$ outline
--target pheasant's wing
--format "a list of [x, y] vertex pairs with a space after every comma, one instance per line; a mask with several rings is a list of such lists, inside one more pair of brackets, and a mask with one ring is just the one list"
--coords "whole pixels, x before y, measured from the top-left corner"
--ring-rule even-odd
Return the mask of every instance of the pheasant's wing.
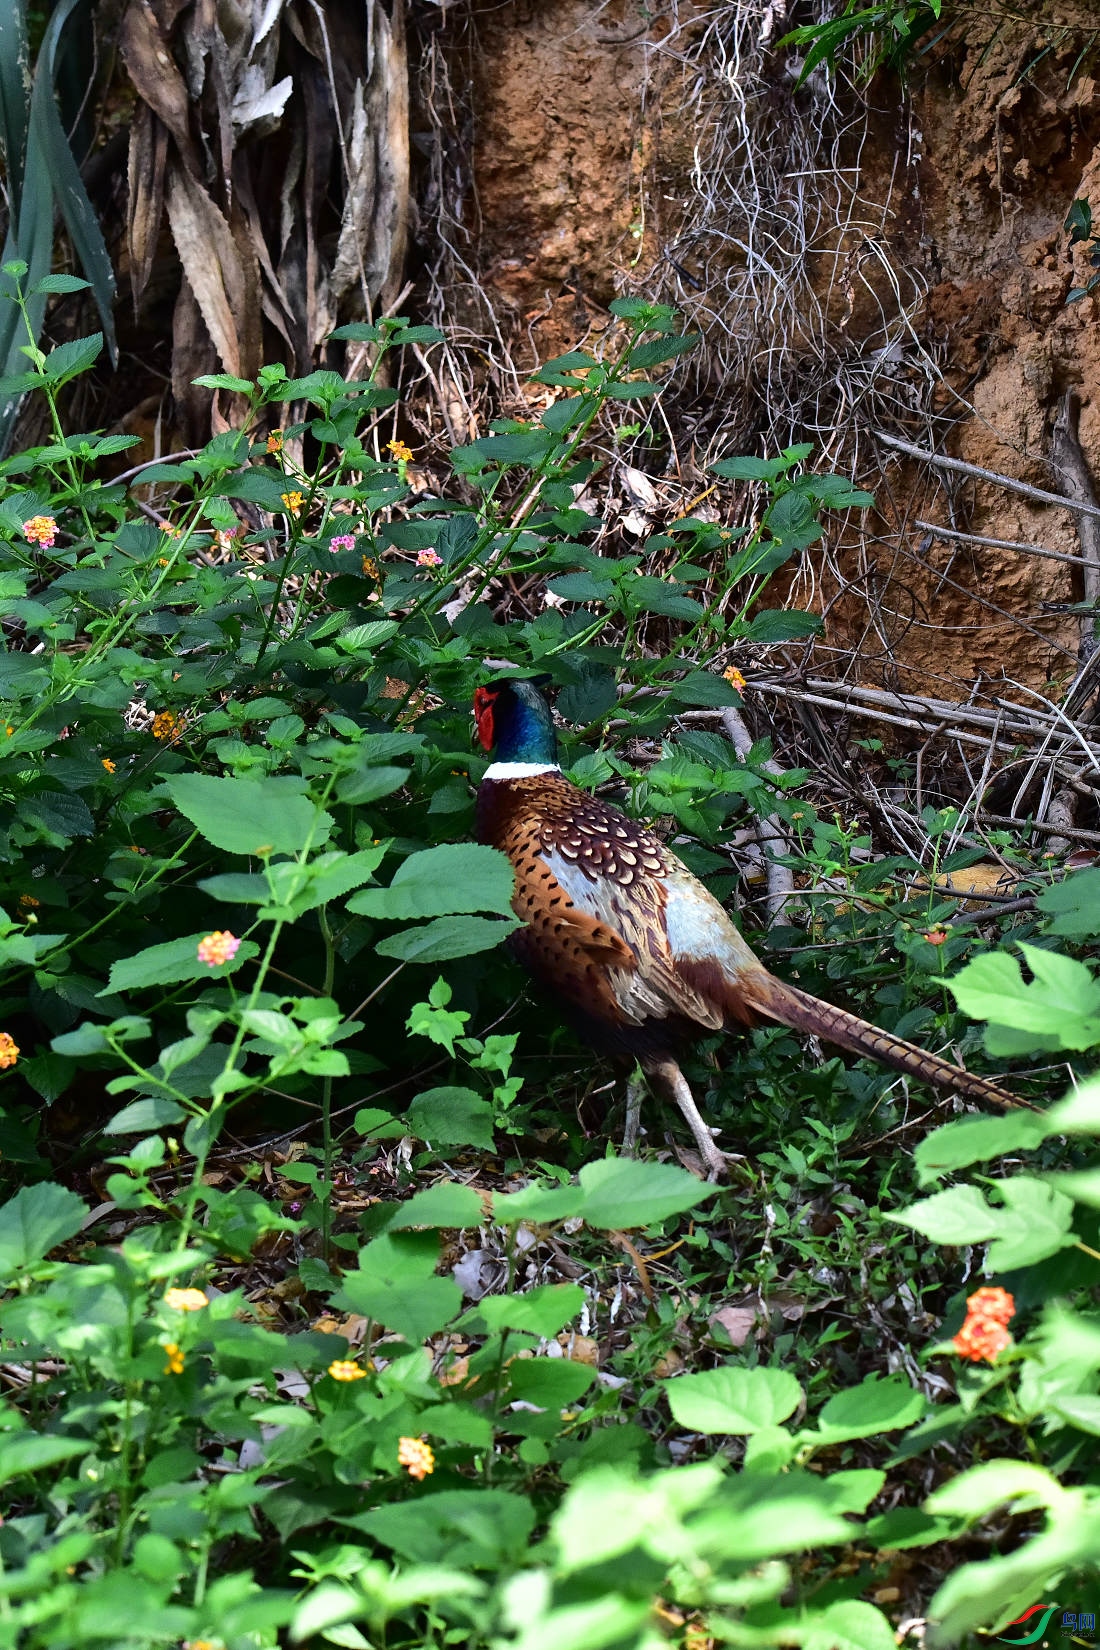
[[722, 909], [658, 839], [620, 813], [561, 780], [562, 797], [554, 787], [540, 791], [537, 823], [521, 817], [500, 845], [511, 858], [517, 874], [514, 910], [525, 926], [512, 941], [527, 966], [589, 1014], [631, 1025], [678, 1015], [706, 1029], [719, 1029], [728, 1019], [721, 989], [715, 997], [684, 968], [669, 937], [669, 895], [681, 938], [688, 934], [688, 895], [692, 887], [703, 900], [707, 915], [740, 940]]

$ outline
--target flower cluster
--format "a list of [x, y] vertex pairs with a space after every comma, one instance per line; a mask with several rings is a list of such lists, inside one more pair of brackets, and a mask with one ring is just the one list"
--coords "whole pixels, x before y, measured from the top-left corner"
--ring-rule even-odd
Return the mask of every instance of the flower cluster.
[[399, 1438], [398, 1461], [407, 1471], [411, 1478], [421, 1481], [434, 1471], [435, 1461], [434, 1454], [430, 1447], [420, 1439], [409, 1437]]
[[28, 541], [32, 543], [37, 543], [46, 548], [50, 548], [54, 545], [57, 529], [57, 522], [52, 516], [42, 515], [37, 515], [22, 523], [22, 529]]
[[207, 1298], [204, 1292], [197, 1288], [188, 1288], [172, 1287], [167, 1290], [164, 1297], [165, 1304], [176, 1311], [191, 1312], [200, 1310], [208, 1304]]
[[281, 501], [288, 512], [295, 516], [299, 514], [304, 503], [304, 495], [297, 489], [280, 495]]
[[739, 693], [746, 689], [747, 683], [743, 675], [736, 667], [730, 666], [723, 673], [723, 679]]
[[162, 1343], [168, 1360], [164, 1370], [164, 1374], [178, 1375], [183, 1373], [185, 1362], [184, 1354], [177, 1343]]
[[9, 1033], [0, 1033], [0, 1070], [7, 1069], [15, 1066], [20, 1050]]
[[406, 463], [413, 458], [413, 452], [403, 441], [396, 439], [387, 443], [387, 449], [398, 463]]
[[242, 941], [229, 931], [214, 931], [199, 942], [197, 950], [198, 960], [211, 967], [218, 967], [234, 959]]
[[355, 536], [349, 533], [336, 535], [329, 541], [329, 547], [332, 552], [355, 549]]
[[966, 1319], [951, 1343], [955, 1351], [963, 1358], [976, 1362], [984, 1361], [993, 1362], [999, 1353], [1011, 1344], [1012, 1338], [1006, 1327], [1016, 1311], [1013, 1296], [1001, 1287], [983, 1287], [968, 1297]]
[[187, 726], [186, 717], [166, 710], [159, 713], [155, 716], [151, 729], [154, 738], [163, 742], [174, 743], [182, 736]]
[[442, 558], [433, 548], [426, 548], [418, 552], [416, 560], [419, 567], [437, 567], [442, 565]]
[[268, 454], [274, 455], [281, 452], [284, 444], [284, 432], [280, 429], [274, 429], [268, 434], [266, 442], [266, 450]]
[[336, 1360], [328, 1366], [328, 1373], [331, 1378], [339, 1382], [353, 1382], [365, 1377], [367, 1371], [351, 1360]]

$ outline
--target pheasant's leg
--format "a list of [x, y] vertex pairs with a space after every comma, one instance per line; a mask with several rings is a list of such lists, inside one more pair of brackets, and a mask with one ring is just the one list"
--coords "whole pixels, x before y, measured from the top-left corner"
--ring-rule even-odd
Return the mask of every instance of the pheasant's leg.
[[640, 1066], [636, 1066], [627, 1084], [626, 1101], [626, 1111], [622, 1147], [624, 1156], [631, 1157], [635, 1155], [640, 1126], [642, 1104], [647, 1088], [646, 1079]]
[[728, 1160], [716, 1145], [711, 1132], [697, 1108], [689, 1086], [678, 1064], [670, 1056], [647, 1065], [647, 1075], [680, 1109], [692, 1132], [701, 1155], [708, 1169], [708, 1180], [726, 1176], [728, 1172]]

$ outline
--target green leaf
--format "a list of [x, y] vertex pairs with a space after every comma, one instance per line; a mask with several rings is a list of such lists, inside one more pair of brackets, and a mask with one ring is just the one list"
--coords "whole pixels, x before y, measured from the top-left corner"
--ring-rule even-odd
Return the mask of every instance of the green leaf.
[[1073, 1244], [1075, 1240], [1072, 1230], [1073, 1200], [1048, 1182], [1019, 1174], [1013, 1178], [992, 1182], [1004, 1202], [1004, 1209], [997, 1211], [998, 1226], [995, 1240], [989, 1248], [988, 1263], [995, 1272], [1003, 1272], [1034, 1264]]
[[443, 1086], [424, 1091], [415, 1097], [408, 1109], [406, 1125], [411, 1134], [434, 1145], [470, 1145], [493, 1151], [493, 1114], [491, 1105], [467, 1087]]
[[176, 807], [214, 847], [230, 852], [262, 857], [272, 853], [297, 854], [309, 847], [317, 848], [326, 840], [334, 824], [331, 815], [317, 807], [305, 793], [305, 781], [291, 776], [270, 777], [257, 781], [192, 773], [173, 776], [166, 785]]
[[210, 977], [221, 978], [233, 972], [259, 953], [258, 944], [243, 940], [233, 960], [214, 967], [199, 961], [198, 945], [206, 935], [199, 933], [146, 948], [127, 958], [118, 959], [111, 967], [108, 985], [97, 995], [103, 997], [116, 993]]
[[576, 1217], [584, 1204], [584, 1194], [580, 1186], [565, 1186], [543, 1182], [535, 1182], [514, 1193], [493, 1193], [493, 1219], [504, 1225], [514, 1225], [525, 1221], [537, 1225], [548, 1225]]
[[912, 1228], [939, 1243], [958, 1246], [984, 1241], [994, 1236], [997, 1229], [997, 1217], [978, 1189], [972, 1186], [958, 1186], [933, 1195], [898, 1213], [889, 1213], [887, 1219]]
[[484, 1296], [475, 1308], [491, 1332], [498, 1333], [506, 1329], [530, 1333], [549, 1340], [581, 1312], [585, 1303], [585, 1292], [576, 1284], [540, 1285], [520, 1295]]
[[[515, 920], [492, 919], [478, 916], [449, 916], [439, 918], [432, 922], [388, 936], [375, 946], [376, 954], [422, 964], [433, 964], [475, 954], [493, 948], [521, 925]], [[353, 907], [355, 901], [349, 901], [349, 908]]]
[[347, 903], [350, 911], [375, 917], [402, 920], [458, 913], [491, 912], [511, 916], [515, 876], [507, 856], [494, 848], [472, 844], [449, 844], [412, 853], [398, 868], [388, 888], [366, 890]]
[[703, 1183], [686, 1171], [672, 1165], [610, 1157], [589, 1162], [580, 1171], [578, 1178], [583, 1197], [578, 1211], [589, 1226], [605, 1230], [628, 1229], [655, 1223], [692, 1208], [716, 1194], [717, 1188]]
[[1020, 1110], [992, 1117], [965, 1117], [943, 1125], [918, 1142], [914, 1155], [921, 1187], [974, 1163], [998, 1158], [1017, 1151], [1031, 1149], [1050, 1133], [1047, 1119]]
[[109, 1134], [148, 1133], [161, 1127], [177, 1124], [185, 1119], [187, 1114], [177, 1102], [163, 1096], [151, 1096], [134, 1101], [113, 1116], [104, 1127], [104, 1132]]
[[1100, 933], [1100, 866], [1077, 872], [1041, 891], [1036, 898], [1037, 906], [1051, 918], [1050, 926], [1051, 932], [1074, 938], [1088, 938]]
[[485, 1569], [518, 1568], [528, 1556], [528, 1546], [537, 1515], [528, 1498], [513, 1492], [483, 1488], [468, 1487], [424, 1493], [405, 1503], [393, 1503], [343, 1520], [404, 1558], [436, 1567], [449, 1562]]
[[990, 952], [972, 959], [948, 984], [960, 1008], [971, 1017], [1031, 1035], [1035, 1048], [1084, 1050], [1100, 1040], [1100, 984], [1083, 964], [1063, 955], [1021, 942], [1020, 948], [1035, 978], [1025, 984], [1018, 960], [1004, 952]]
[[865, 1437], [913, 1425], [921, 1419], [927, 1406], [924, 1396], [900, 1376], [882, 1378], [871, 1376], [858, 1386], [842, 1390], [829, 1399], [819, 1414], [816, 1432], [805, 1432], [800, 1436], [805, 1440], [811, 1439], [824, 1445]]
[[44, 277], [36, 283], [33, 290], [38, 293], [57, 294], [69, 294], [89, 289], [91, 285], [89, 281], [67, 274], [55, 274]]
[[754, 642], [770, 645], [801, 638], [818, 633], [822, 627], [822, 620], [816, 615], [796, 610], [769, 610], [757, 614], [752, 620], [744, 634]]
[[768, 460], [747, 456], [740, 456], [716, 462], [710, 466], [711, 472], [727, 479], [774, 481], [783, 475], [790, 466], [786, 458]]
[[246, 395], [251, 395], [255, 387], [252, 381], [224, 373], [202, 375], [190, 381], [196, 386]]
[[89, 1452], [92, 1447], [91, 1440], [71, 1439], [27, 1432], [14, 1434], [3, 1433], [3, 1446], [0, 1450], [0, 1484], [5, 1484], [23, 1475], [35, 1472]]
[[1050, 1108], [1045, 1115], [1047, 1135], [1068, 1134], [1100, 1135], [1100, 1075], [1096, 1075], [1081, 1082], [1067, 1097]]
[[377, 766], [365, 766], [340, 777], [335, 788], [336, 799], [343, 805], [358, 807], [365, 806], [391, 794], [408, 781], [409, 770], [389, 765]]
[[215, 899], [231, 903], [265, 905], [271, 896], [267, 880], [262, 874], [230, 872], [199, 880], [198, 887]]
[[716, 708], [741, 705], [741, 696], [733, 686], [719, 675], [708, 671], [695, 671], [669, 689], [666, 701], [696, 707]]
[[597, 600], [607, 602], [616, 588], [617, 579], [612, 572], [597, 574], [594, 570], [562, 575], [548, 581], [548, 589], [563, 600], [582, 602]]
[[0, 1276], [7, 1280], [14, 1280], [22, 1270], [35, 1266], [56, 1246], [74, 1236], [80, 1229], [88, 1210], [84, 1202], [73, 1192], [51, 1182], [42, 1182], [22, 1189], [0, 1208]]
[[16, 812], [19, 819], [38, 825], [66, 842], [77, 836], [92, 837], [95, 833], [95, 821], [87, 804], [81, 795], [63, 792], [42, 791], [25, 793], [17, 804]]
[[509, 1368], [509, 1386], [511, 1399], [533, 1404], [543, 1409], [558, 1410], [577, 1401], [596, 1379], [595, 1369], [578, 1361], [559, 1357], [540, 1357], [514, 1361]]
[[888, 1215], [888, 1219], [912, 1227], [939, 1243], [963, 1245], [994, 1239], [988, 1255], [991, 1268], [1000, 1272], [1044, 1259], [1075, 1242], [1071, 1232], [1073, 1200], [1044, 1181], [1022, 1175], [991, 1183], [1003, 1200], [1003, 1208], [991, 1207], [974, 1186], [961, 1186], [937, 1193], [901, 1213]]
[[634, 346], [630, 351], [627, 364], [630, 370], [648, 370], [691, 351], [701, 342], [701, 334], [678, 335], [647, 341]]
[[808, 1612], [802, 1619], [801, 1650], [896, 1650], [897, 1642], [893, 1625], [876, 1607], [860, 1600], [836, 1600], [820, 1613]]
[[345, 1274], [341, 1288], [333, 1298], [335, 1304], [377, 1321], [413, 1344], [423, 1342], [459, 1313], [462, 1298], [460, 1288], [452, 1279], [435, 1276], [439, 1255], [439, 1240], [432, 1234], [400, 1233], [379, 1236], [359, 1252], [359, 1270]]
[[665, 616], [684, 620], [693, 624], [703, 616], [704, 609], [701, 603], [689, 596], [669, 580], [649, 576], [635, 575], [623, 584], [623, 596], [630, 609], [653, 612]]
[[43, 377], [56, 389], [85, 371], [95, 362], [103, 348], [103, 334], [97, 333], [85, 338], [72, 340], [51, 350], [47, 356], [43, 369]]
[[685, 1375], [665, 1382], [670, 1408], [675, 1419], [681, 1426], [704, 1434], [743, 1435], [777, 1425], [793, 1413], [802, 1398], [801, 1387], [793, 1375], [786, 1371], [762, 1367], [749, 1368], [732, 1364], [694, 1374]]
[[[558, 1552], [558, 1565], [566, 1575], [608, 1562], [638, 1547], [665, 1563], [673, 1559], [677, 1551], [695, 1548], [684, 1530], [685, 1515], [712, 1502], [721, 1481], [720, 1469], [714, 1462], [700, 1462], [642, 1479], [627, 1467], [609, 1464], [594, 1465], [570, 1486], [552, 1521], [552, 1540]], [[575, 1640], [570, 1636], [546, 1640], [546, 1650], [558, 1645], [561, 1650], [571, 1650]], [[620, 1643], [616, 1634], [601, 1642]]]
[[[420, 1227], [465, 1229], [479, 1226], [485, 1218], [485, 1210], [481, 1198], [470, 1186], [452, 1182], [441, 1182], [416, 1194], [403, 1204], [398, 1205], [393, 1216], [387, 1223], [387, 1230], [397, 1231]], [[456, 1093], [470, 1093], [458, 1089]]]
[[924, 1503], [924, 1511], [934, 1515], [960, 1516], [973, 1521], [1007, 1502], [1024, 1497], [1030, 1507], [1054, 1504], [1065, 1493], [1056, 1478], [1045, 1469], [1024, 1461], [996, 1459], [968, 1469], [956, 1475], [930, 1495]]

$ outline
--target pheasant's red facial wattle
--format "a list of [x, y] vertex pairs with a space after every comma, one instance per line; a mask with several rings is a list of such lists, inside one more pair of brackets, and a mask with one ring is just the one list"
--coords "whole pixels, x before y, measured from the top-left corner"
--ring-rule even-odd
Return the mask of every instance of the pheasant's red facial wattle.
[[487, 687], [479, 687], [475, 690], [474, 701], [474, 718], [479, 741], [485, 752], [490, 752], [495, 744], [494, 713], [496, 693]]

